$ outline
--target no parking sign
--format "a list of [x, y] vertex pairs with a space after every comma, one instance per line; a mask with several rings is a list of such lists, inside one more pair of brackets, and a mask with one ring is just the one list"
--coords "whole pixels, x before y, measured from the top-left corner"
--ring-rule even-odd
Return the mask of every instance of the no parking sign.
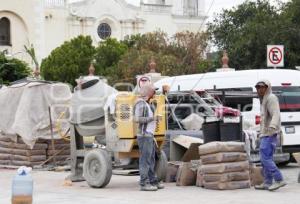
[[267, 48], [267, 66], [270, 67], [275, 67], [273, 68], [280, 67], [284, 67], [284, 46], [282, 45], [268, 45]]

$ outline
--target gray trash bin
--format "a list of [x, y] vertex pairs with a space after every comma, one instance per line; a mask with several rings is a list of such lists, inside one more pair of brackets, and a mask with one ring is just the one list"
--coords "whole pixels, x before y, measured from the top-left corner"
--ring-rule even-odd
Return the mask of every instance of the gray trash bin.
[[204, 142], [205, 143], [207, 143], [215, 141], [221, 141], [220, 132], [220, 123], [219, 121], [216, 121], [212, 122], [207, 122], [202, 125], [203, 134]]
[[238, 123], [227, 123], [221, 122], [220, 125], [220, 135], [221, 141], [227, 142], [228, 141], [237, 141], [242, 142], [243, 140], [243, 135], [242, 137], [243, 132], [242, 127], [242, 117], [240, 117], [240, 122]]

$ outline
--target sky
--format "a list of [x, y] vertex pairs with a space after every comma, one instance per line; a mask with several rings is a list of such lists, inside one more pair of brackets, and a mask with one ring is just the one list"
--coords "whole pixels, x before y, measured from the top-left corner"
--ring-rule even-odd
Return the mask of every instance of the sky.
[[[229, 9], [238, 5], [242, 3], [247, 0], [205, 0], [205, 4], [206, 6], [205, 10], [208, 17], [209, 15], [209, 19], [207, 20], [212, 20], [215, 14], [219, 13], [223, 10], [221, 9]], [[124, 0], [127, 1], [127, 2], [135, 5], [139, 5], [140, 1], [141, 0]], [[269, 0], [275, 4], [274, 2], [277, 0]], [[288, 0], [280, 0], [284, 2], [290, 1]], [[72, 1], [79, 1], [77, 0], [69, 0]], [[172, 0], [175, 1], [177, 0]]]
[[[240, 4], [244, 2], [246, 0], [205, 0], [206, 9], [205, 7], [206, 12], [209, 17], [209, 19], [213, 19], [211, 18], [216, 14], [221, 12], [223, 8], [224, 9], [229, 9]], [[129, 3], [131, 3], [137, 5], [139, 4], [140, 0], [125, 0]], [[271, 0], [271, 2], [275, 2], [277, 0]], [[287, 0], [281, 0], [284, 2], [289, 1]], [[177, 0], [172, 0], [175, 1]]]

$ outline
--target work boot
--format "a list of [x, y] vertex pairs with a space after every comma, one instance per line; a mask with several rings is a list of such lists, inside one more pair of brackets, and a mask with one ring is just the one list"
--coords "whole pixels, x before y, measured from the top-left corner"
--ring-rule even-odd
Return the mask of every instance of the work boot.
[[149, 185], [151, 184], [147, 184], [143, 186], [142, 185], [140, 190], [143, 191], [157, 191], [158, 190], [157, 186]]
[[270, 185], [268, 185], [264, 183], [263, 183], [259, 185], [255, 185], [254, 188], [257, 190], [269, 190]]
[[157, 189], [164, 189], [164, 186], [162, 182], [158, 182], [156, 185]]
[[279, 181], [281, 182], [276, 182], [270, 186], [268, 190], [270, 191], [274, 191], [278, 189], [287, 185], [287, 183], [283, 181]]

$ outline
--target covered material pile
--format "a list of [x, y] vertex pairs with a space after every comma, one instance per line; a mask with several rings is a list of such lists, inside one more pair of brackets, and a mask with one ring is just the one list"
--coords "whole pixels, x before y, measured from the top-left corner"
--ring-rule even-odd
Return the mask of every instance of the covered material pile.
[[41, 138], [44, 139], [51, 139], [51, 129], [49, 113], [49, 107], [51, 111], [53, 136], [56, 139], [61, 138], [61, 134], [64, 134], [69, 128], [69, 124], [67, 119], [69, 111], [69, 105], [72, 94], [68, 85], [61, 83], [53, 83], [45, 81], [41, 82], [31, 81], [24, 81], [26, 82], [19, 83], [0, 90], [0, 133], [5, 136], [9, 137], [14, 141], [16, 141], [17, 136], [20, 136], [25, 144], [32, 148], [34, 147], [36, 141]]
[[[0, 165], [29, 166], [33, 166], [47, 163], [49, 157], [54, 154], [51, 149], [50, 142], [52, 138], [57, 141], [68, 132], [69, 126], [68, 120], [70, 101], [72, 95], [70, 88], [67, 84], [44, 81], [24, 80], [0, 90], [0, 121]], [[59, 156], [64, 156], [64, 160], [68, 152], [61, 152]], [[70, 150], [70, 144], [65, 144], [69, 147], [65, 149]], [[61, 145], [56, 148], [54, 149], [59, 149]]]
[[249, 163], [246, 152], [245, 153], [244, 143], [234, 142], [213, 142], [205, 144], [199, 147], [199, 151], [200, 157], [202, 164], [198, 171], [197, 182], [197, 186], [203, 186], [204, 188], [218, 190], [230, 190], [239, 189], [250, 188], [250, 184]]

